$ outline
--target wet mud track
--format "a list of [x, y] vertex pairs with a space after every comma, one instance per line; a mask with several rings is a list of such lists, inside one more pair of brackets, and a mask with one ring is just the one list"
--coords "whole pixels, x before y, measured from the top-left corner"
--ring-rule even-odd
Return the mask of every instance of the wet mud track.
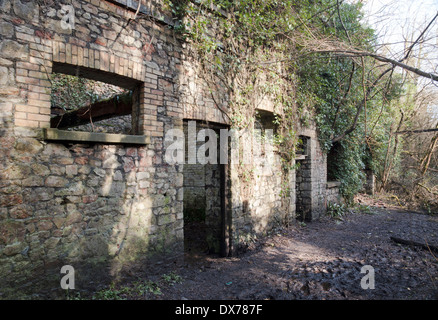
[[[183, 278], [183, 282], [162, 290], [162, 294], [154, 299], [199, 299], [286, 300], [326, 300], [421, 299], [438, 299], [438, 255], [424, 248], [397, 244], [391, 240], [391, 236], [438, 246], [438, 216], [431, 216], [394, 209], [373, 208], [372, 213], [347, 213], [340, 221], [327, 216], [304, 226], [297, 224], [281, 230], [275, 234], [257, 241], [244, 253], [236, 257], [221, 258], [200, 254], [196, 256], [192, 254], [187, 256], [184, 265], [174, 270]], [[371, 284], [372, 270], [374, 288], [363, 289]]]

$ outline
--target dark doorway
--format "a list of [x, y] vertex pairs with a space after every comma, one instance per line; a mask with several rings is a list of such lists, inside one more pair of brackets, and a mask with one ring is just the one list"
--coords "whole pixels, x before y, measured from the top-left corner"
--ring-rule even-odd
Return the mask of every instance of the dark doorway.
[[[208, 123], [196, 122], [194, 127], [192, 121], [184, 121], [186, 156], [183, 173], [184, 177], [184, 207], [183, 211], [184, 215], [184, 244], [186, 254], [192, 257], [200, 257], [210, 254], [222, 256], [228, 256], [229, 252], [230, 222], [228, 206], [228, 165], [219, 163], [220, 155], [219, 145], [220, 129], [225, 129], [225, 127]], [[209, 138], [201, 141], [197, 141], [199, 130], [209, 129], [213, 130], [217, 139], [216, 151], [217, 159], [214, 163], [200, 163], [197, 159], [195, 163], [190, 163], [189, 158], [189, 152], [195, 152], [193, 145], [189, 146], [189, 141], [196, 141], [196, 153], [198, 153], [200, 147], [204, 145]]]
[[298, 220], [303, 221], [307, 221], [311, 219], [311, 205], [312, 201], [311, 194], [311, 161], [310, 142], [310, 138], [305, 136], [300, 136], [296, 156], [297, 167], [296, 172], [296, 183], [295, 187], [296, 195], [296, 216]]

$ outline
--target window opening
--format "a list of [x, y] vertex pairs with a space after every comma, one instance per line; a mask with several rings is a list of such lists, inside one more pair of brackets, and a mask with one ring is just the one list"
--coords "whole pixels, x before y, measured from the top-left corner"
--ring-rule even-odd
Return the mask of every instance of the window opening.
[[73, 131], [94, 132], [128, 134], [136, 134], [136, 116], [132, 112], [138, 110], [138, 104], [139, 82], [128, 79], [117, 79], [122, 77], [108, 73], [104, 74], [100, 71], [88, 69], [84, 72], [84, 68], [64, 67], [55, 64], [51, 79], [51, 128]]

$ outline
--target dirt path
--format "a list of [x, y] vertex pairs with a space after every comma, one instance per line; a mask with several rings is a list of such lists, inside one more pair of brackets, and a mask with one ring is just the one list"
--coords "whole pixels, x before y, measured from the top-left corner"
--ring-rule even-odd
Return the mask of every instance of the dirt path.
[[[162, 288], [162, 294], [147, 298], [162, 299], [256, 299], [390, 299], [438, 299], [438, 255], [417, 247], [411, 247], [397, 244], [390, 240], [391, 236], [438, 245], [438, 215], [432, 216], [398, 210], [373, 207], [365, 213], [349, 213], [344, 216], [342, 221], [327, 217], [304, 226], [294, 225], [260, 241], [245, 253], [237, 257], [222, 259], [207, 256], [200, 260], [190, 260], [186, 265], [175, 270], [183, 279], [182, 283]], [[361, 279], [372, 273], [361, 273], [361, 268], [366, 265], [371, 266], [374, 270], [375, 288], [366, 290], [361, 288]]]

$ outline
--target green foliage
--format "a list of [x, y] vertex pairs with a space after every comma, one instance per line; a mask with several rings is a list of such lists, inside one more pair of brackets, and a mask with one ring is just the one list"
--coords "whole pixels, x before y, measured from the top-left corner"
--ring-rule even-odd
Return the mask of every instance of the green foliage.
[[365, 166], [363, 160], [365, 146], [362, 144], [357, 143], [357, 136], [356, 139], [348, 139], [340, 141], [337, 147], [338, 151], [335, 160], [334, 160], [329, 157], [330, 164], [328, 164], [332, 174], [332, 179], [341, 182], [340, 191], [347, 203], [351, 203], [355, 194], [361, 190], [365, 176], [364, 172]]
[[118, 290], [113, 282], [109, 287], [110, 288], [103, 289], [95, 293], [92, 298], [94, 300], [127, 300], [127, 295], [131, 294], [131, 288], [127, 287], [123, 287], [119, 289]]
[[[174, 272], [170, 272], [161, 276], [161, 280], [156, 282], [149, 280], [140, 280], [129, 283], [119, 286], [117, 286], [113, 283], [107, 288], [98, 291], [92, 295], [92, 300], [129, 300], [135, 298], [144, 297], [149, 294], [156, 295], [162, 295], [161, 287], [164, 285], [172, 286], [179, 283], [182, 283], [183, 280], [181, 276]], [[68, 295], [68, 299], [83, 299], [79, 294], [76, 297]]]
[[116, 95], [120, 95], [124, 99], [130, 99], [129, 95], [130, 91], [110, 84], [81, 77], [57, 73], [53, 73], [51, 76], [51, 106], [54, 107], [60, 108], [66, 111], [74, 110], [94, 103], [108, 99]]
[[[298, 103], [304, 105], [314, 111], [321, 145], [326, 152], [331, 152], [336, 148], [335, 156], [327, 160], [331, 177], [341, 182], [340, 190], [347, 202], [351, 202], [354, 196], [361, 188], [365, 177], [363, 171], [366, 166], [373, 169], [377, 172], [381, 172], [388, 145], [387, 136], [395, 117], [395, 112], [390, 107], [392, 102], [398, 99], [401, 93], [401, 84], [400, 79], [387, 75], [379, 79], [381, 70], [375, 67], [373, 59], [352, 59], [348, 57], [341, 57], [328, 53], [317, 53], [300, 57], [297, 64], [297, 72], [299, 76], [300, 87], [307, 89], [306, 93], [298, 96]], [[342, 41], [359, 49], [372, 52], [375, 42], [375, 36], [372, 29], [362, 26], [359, 22], [362, 16], [360, 4], [351, 4], [343, 3], [338, 14], [337, 10], [324, 12], [320, 20], [313, 20], [312, 25], [323, 37], [336, 37], [337, 41]], [[354, 129], [335, 145], [331, 144], [334, 138], [349, 132], [352, 127]], [[329, 5], [335, 5], [336, 1], [321, 1]], [[377, 78], [379, 81], [371, 85]]]
[[51, 105], [67, 110], [73, 110], [95, 102], [98, 100], [98, 96], [90, 85], [94, 81], [83, 78], [69, 75], [53, 73], [51, 79], [52, 86], [51, 95]]
[[357, 210], [359, 213], [373, 215], [377, 213], [371, 209], [373, 208], [369, 207], [371, 206], [366, 205], [358, 205], [357, 208]]
[[80, 292], [76, 291], [76, 292], [73, 291], [72, 293], [68, 288], [66, 291], [66, 300], [83, 300], [83, 297], [82, 297]]
[[177, 274], [173, 271], [171, 272], [163, 275], [162, 278], [166, 283], [172, 286], [179, 283], [182, 283], [183, 280], [181, 276]]
[[[365, 164], [377, 170], [381, 169], [385, 154], [385, 134], [390, 130], [395, 114], [389, 106], [400, 97], [402, 87], [400, 81], [390, 78], [390, 74], [380, 77], [381, 68], [377, 68], [372, 58], [352, 58], [316, 50], [301, 39], [312, 39], [318, 45], [315, 39], [328, 39], [337, 41], [359, 50], [373, 51], [376, 43], [376, 36], [373, 30], [361, 24], [362, 15], [362, 4], [333, 0], [305, 0], [301, 1], [287, 0], [244, 0], [240, 1], [212, 0], [193, 2], [186, 0], [169, 0], [165, 2], [174, 15], [177, 33], [194, 47], [208, 76], [213, 86], [219, 83], [228, 90], [231, 123], [233, 127], [244, 128], [254, 124], [256, 103], [254, 96], [267, 96], [274, 104], [274, 110], [280, 110], [275, 121], [278, 126], [275, 141], [282, 157], [284, 171], [291, 170], [298, 142], [297, 129], [316, 123], [322, 148], [327, 153], [336, 146], [336, 158], [330, 166], [331, 176], [341, 182], [340, 190], [346, 201], [350, 202], [363, 185]], [[334, 137], [344, 136], [334, 147]]]
[[66, 291], [66, 300], [85, 300], [89, 299], [96, 300], [128, 300], [142, 298], [151, 294], [157, 296], [162, 295], [161, 287], [172, 286], [183, 282], [183, 278], [174, 271], [170, 272], [162, 275], [158, 281], [144, 280], [139, 280], [127, 283], [116, 285], [115, 283], [111, 283], [108, 287], [102, 289], [92, 294], [90, 298], [81, 294], [79, 291]]
[[151, 281], [147, 280], [145, 281], [137, 281], [133, 283], [132, 294], [143, 296], [149, 293], [151, 293], [155, 295], [161, 295], [162, 293], [158, 283]]
[[327, 214], [333, 218], [335, 218], [340, 219], [346, 212], [346, 205], [344, 204], [333, 203], [329, 202], [327, 206]]

